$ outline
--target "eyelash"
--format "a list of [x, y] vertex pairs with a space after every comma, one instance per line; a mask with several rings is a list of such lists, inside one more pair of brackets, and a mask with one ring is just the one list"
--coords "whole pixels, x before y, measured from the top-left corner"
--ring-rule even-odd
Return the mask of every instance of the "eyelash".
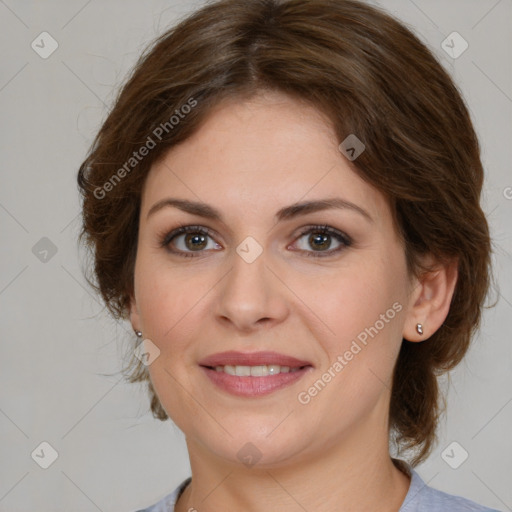
[[[323, 234], [328, 235], [333, 237], [342, 244], [339, 248], [326, 251], [312, 251], [298, 250], [305, 253], [307, 257], [314, 257], [314, 258], [331, 256], [352, 245], [352, 239], [346, 234], [327, 225], [314, 225], [307, 227], [299, 233], [296, 239], [297, 240], [310, 233]], [[200, 253], [205, 251], [191, 251], [171, 250], [168, 246], [175, 238], [181, 235], [190, 233], [208, 236], [213, 239], [214, 233], [207, 228], [195, 225], [182, 225], [160, 237], [160, 246], [172, 253], [184, 257], [195, 257], [194, 252]]]

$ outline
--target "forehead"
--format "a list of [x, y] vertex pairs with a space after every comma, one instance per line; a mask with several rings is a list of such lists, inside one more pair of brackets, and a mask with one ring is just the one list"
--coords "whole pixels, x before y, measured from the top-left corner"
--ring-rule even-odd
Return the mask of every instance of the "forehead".
[[153, 203], [162, 199], [167, 195], [210, 203], [220, 210], [236, 205], [239, 210], [236, 214], [273, 215], [280, 207], [299, 201], [339, 197], [360, 205], [376, 218], [386, 213], [387, 204], [380, 192], [360, 178], [339, 150], [337, 139], [330, 121], [317, 110], [308, 104], [280, 93], [267, 92], [248, 99], [234, 99], [223, 101], [213, 108], [199, 129], [185, 141], [169, 150], [152, 168], [145, 183], [142, 210], [147, 212]]

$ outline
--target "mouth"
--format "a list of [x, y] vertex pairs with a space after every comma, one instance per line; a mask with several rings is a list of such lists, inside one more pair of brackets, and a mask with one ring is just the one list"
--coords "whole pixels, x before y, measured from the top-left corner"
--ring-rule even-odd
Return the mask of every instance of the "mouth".
[[314, 367], [310, 362], [273, 352], [242, 353], [232, 351], [212, 355], [201, 361], [199, 365], [212, 383], [221, 390], [235, 396], [252, 397], [264, 396], [291, 385], [300, 379]]
[[222, 372], [232, 376], [249, 377], [265, 377], [278, 374], [293, 373], [299, 371], [311, 365], [306, 365], [298, 367], [291, 367], [272, 364], [266, 365], [258, 365], [254, 366], [244, 365], [227, 365], [223, 366], [221, 365], [213, 367], [207, 366], [204, 367], [217, 372]]

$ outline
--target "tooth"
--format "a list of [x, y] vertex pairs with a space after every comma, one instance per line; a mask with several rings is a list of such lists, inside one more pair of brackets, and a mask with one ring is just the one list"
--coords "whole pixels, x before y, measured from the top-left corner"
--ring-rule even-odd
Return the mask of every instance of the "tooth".
[[251, 376], [256, 376], [260, 377], [262, 376], [266, 376], [270, 373], [269, 369], [270, 368], [265, 365], [261, 365], [263, 366], [252, 366], [250, 372]]
[[268, 365], [262, 365], [252, 366], [236, 365], [215, 366], [214, 370], [217, 372], [224, 372], [230, 375], [239, 376], [252, 376], [259, 377], [272, 375], [276, 375], [282, 373], [296, 372], [300, 370], [300, 367], [291, 368], [291, 367], [272, 364]]
[[224, 372], [230, 375], [236, 375], [235, 370], [235, 366], [225, 365], [224, 368]]
[[251, 367], [249, 366], [236, 366], [235, 368], [235, 372], [237, 376], [250, 376], [251, 374]]
[[272, 375], [280, 373], [281, 367], [280, 365], [268, 365], [268, 374]]

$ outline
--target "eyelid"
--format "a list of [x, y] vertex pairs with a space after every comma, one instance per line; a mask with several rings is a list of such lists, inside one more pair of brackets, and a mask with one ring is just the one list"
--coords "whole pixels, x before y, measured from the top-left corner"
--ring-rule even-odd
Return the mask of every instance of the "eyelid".
[[317, 224], [315, 225], [309, 225], [304, 227], [294, 238], [293, 245], [306, 234], [315, 232], [325, 234], [336, 239], [341, 245], [341, 246], [335, 249], [331, 249], [324, 251], [316, 251], [299, 249], [298, 252], [304, 253], [307, 257], [322, 258], [326, 258], [330, 256], [336, 256], [353, 245], [353, 239], [343, 231], [326, 224]]
[[165, 230], [158, 234], [158, 238], [162, 247], [165, 247], [169, 245], [173, 239], [181, 235], [189, 233], [200, 233], [205, 235], [216, 241], [217, 233], [213, 230], [205, 226], [201, 225], [195, 225], [184, 223], [178, 225], [174, 228], [170, 230]]
[[343, 239], [344, 243], [351, 244], [353, 241], [351, 237], [343, 231], [342, 231], [327, 224], [316, 224], [306, 226], [296, 235], [295, 239], [302, 237], [303, 235], [316, 230], [319, 232], [323, 232], [332, 236], [337, 236]]
[[[349, 247], [353, 244], [353, 239], [343, 231], [326, 224], [316, 224], [314, 225], [307, 225], [302, 227], [297, 234], [293, 235], [293, 241], [291, 245], [293, 245], [306, 234], [315, 232], [322, 233], [335, 238], [342, 246], [338, 248], [324, 251], [318, 251], [299, 249], [295, 251], [304, 253], [308, 256], [317, 257], [326, 257], [337, 254]], [[212, 239], [217, 245], [221, 245], [216, 241], [217, 233], [213, 230], [205, 226], [188, 224], [183, 223], [170, 230], [166, 230], [158, 236], [160, 246], [169, 252], [176, 255], [193, 257], [201, 257], [201, 253], [206, 253], [212, 250], [185, 251], [169, 249], [169, 246], [174, 239], [185, 234], [192, 233], [199, 233]]]

